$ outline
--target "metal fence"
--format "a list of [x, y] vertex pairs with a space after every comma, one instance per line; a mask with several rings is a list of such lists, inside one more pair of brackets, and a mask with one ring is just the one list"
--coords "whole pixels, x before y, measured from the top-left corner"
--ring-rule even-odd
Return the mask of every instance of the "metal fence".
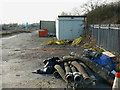
[[92, 33], [94, 37], [96, 40], [97, 45], [100, 47], [104, 48], [106, 50], [119, 53], [120, 55], [120, 24], [94, 24], [90, 25], [90, 26], [92, 30]]

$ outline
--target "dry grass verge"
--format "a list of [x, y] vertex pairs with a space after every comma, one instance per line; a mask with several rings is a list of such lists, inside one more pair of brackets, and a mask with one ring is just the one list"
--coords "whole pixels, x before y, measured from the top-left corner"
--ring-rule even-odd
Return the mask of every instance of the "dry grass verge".
[[1, 31], [0, 34], [1, 35], [5, 36], [3, 35], [9, 35], [17, 33], [30, 33], [34, 31], [35, 30], [17, 30], [19, 31], [15, 30], [8, 30], [10, 31], [6, 30], [8, 31]]

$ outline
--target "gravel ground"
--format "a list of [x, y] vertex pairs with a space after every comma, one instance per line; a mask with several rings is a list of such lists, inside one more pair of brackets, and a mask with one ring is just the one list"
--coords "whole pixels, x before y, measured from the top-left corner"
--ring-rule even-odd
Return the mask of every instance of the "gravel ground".
[[[43, 60], [48, 58], [51, 57], [56, 56], [60, 57], [65, 55], [69, 55], [69, 54], [71, 51], [82, 54], [82, 49], [77, 47], [72, 47], [68, 45], [45, 45], [47, 41], [54, 39], [52, 38], [45, 37], [39, 38], [38, 35], [38, 31], [35, 31], [31, 33], [23, 33], [11, 36], [4, 37], [0, 40], [2, 40], [2, 46], [1, 45], [0, 47], [2, 47], [2, 66], [2, 72], [0, 75], [2, 74], [2, 86], [4, 88], [66, 88], [66, 85], [64, 81], [63, 80], [54, 78], [54, 76], [49, 74], [50, 75], [46, 74], [40, 75], [42, 74], [37, 74], [31, 73], [34, 71], [38, 69], [43, 68], [44, 64], [43, 65]], [[105, 84], [100, 84], [99, 87], [103, 86], [110, 87], [109, 85]], [[104, 83], [102, 79], [101, 82], [103, 82]]]

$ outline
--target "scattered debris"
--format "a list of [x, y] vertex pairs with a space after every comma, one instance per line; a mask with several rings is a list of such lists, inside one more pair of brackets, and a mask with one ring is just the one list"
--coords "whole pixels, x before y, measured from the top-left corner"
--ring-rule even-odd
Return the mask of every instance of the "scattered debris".
[[117, 57], [115, 55], [107, 51], [106, 52], [102, 52], [103, 54], [115, 59]]
[[59, 40], [55, 41], [49, 41], [48, 43], [49, 45], [53, 44], [60, 45], [64, 45], [72, 43], [72, 41], [70, 40]]
[[93, 52], [93, 51], [88, 49], [84, 49], [84, 56], [85, 56], [91, 59], [98, 58], [103, 54], [99, 52]]
[[21, 75], [17, 75], [15, 76], [19, 76]]
[[48, 37], [56, 37], [56, 34], [52, 33], [48, 33]]
[[80, 35], [80, 37], [74, 40], [73, 39], [72, 45], [77, 45], [82, 42], [83, 39]]
[[73, 40], [63, 40], [51, 41], [48, 42], [49, 45], [53, 44], [62, 45], [71, 44], [71, 42], [73, 46], [76, 45], [80, 44], [82, 42], [83, 38], [81, 37], [80, 37], [76, 39], [72, 41]]
[[54, 57], [43, 61], [44, 65], [45, 63], [44, 69], [41, 69], [37, 70], [37, 73], [42, 74], [51, 74], [55, 71], [54, 67], [57, 62], [58, 59], [59, 61], [59, 58], [58, 57]]
[[48, 43], [49, 45], [57, 43], [54, 41], [49, 41]]

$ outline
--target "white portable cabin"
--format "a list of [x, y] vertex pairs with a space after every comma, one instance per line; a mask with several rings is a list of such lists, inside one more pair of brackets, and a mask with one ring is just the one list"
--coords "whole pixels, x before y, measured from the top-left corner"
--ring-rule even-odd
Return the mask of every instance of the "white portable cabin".
[[86, 20], [86, 16], [58, 16], [57, 20], [56, 21], [56, 36], [58, 40], [73, 40], [80, 37], [83, 33], [84, 28]]

